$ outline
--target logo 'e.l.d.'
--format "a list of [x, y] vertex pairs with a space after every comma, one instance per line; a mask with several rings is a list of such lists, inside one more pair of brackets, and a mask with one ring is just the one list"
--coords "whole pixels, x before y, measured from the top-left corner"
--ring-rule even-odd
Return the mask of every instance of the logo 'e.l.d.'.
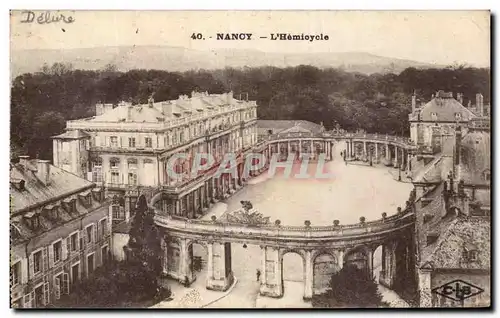
[[443, 285], [433, 289], [432, 292], [440, 295], [452, 300], [461, 301], [479, 294], [485, 290], [481, 288], [469, 283], [462, 280], [454, 280], [454, 281], [444, 284]]

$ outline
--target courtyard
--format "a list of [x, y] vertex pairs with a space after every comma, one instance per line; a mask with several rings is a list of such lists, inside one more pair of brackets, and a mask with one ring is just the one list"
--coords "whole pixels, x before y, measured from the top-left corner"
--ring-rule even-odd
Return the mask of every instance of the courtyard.
[[[272, 176], [266, 172], [250, 181], [247, 185], [225, 201], [217, 203], [203, 218], [208, 220], [213, 216], [219, 217], [226, 213], [240, 209], [241, 205], [240, 201], [247, 200], [251, 202], [254, 209], [266, 216], [270, 216], [270, 221], [280, 220], [283, 225], [302, 226], [307, 219], [313, 225], [330, 225], [335, 220], [339, 220], [341, 225], [357, 223], [362, 215], [369, 221], [379, 219], [384, 211], [389, 216], [395, 214], [398, 206], [403, 206], [413, 188], [412, 184], [395, 181], [390, 167], [380, 166], [373, 167], [360, 165], [346, 164], [340, 156], [342, 144], [334, 148], [334, 160], [327, 162], [321, 170], [327, 171], [332, 175], [327, 179], [314, 178], [302, 179], [292, 177], [300, 171], [300, 162], [293, 166], [291, 174], [287, 176], [283, 168], [278, 168], [276, 173]], [[310, 303], [302, 301], [303, 289], [303, 260], [298, 254], [292, 253], [285, 254], [283, 261], [284, 296], [280, 300], [259, 296], [259, 285], [256, 274], [261, 265], [260, 260], [261, 251], [259, 246], [253, 245], [232, 244], [232, 269], [237, 281], [226, 293], [205, 290], [205, 273], [202, 260], [201, 268], [196, 272], [197, 280], [187, 289], [175, 282], [171, 282], [175, 297], [174, 301], [157, 304], [155, 307], [164, 307], [179, 306], [178, 302], [194, 294], [198, 295], [196, 303], [189, 306], [216, 308], [234, 308], [311, 307]], [[193, 244], [193, 255], [199, 259], [206, 259], [206, 250], [198, 244]], [[394, 293], [381, 287], [382, 294], [391, 303], [399, 301]], [[380, 267], [380, 248], [374, 252], [374, 268]], [[318, 163], [310, 163], [307, 168], [310, 175], [314, 176], [318, 167]]]

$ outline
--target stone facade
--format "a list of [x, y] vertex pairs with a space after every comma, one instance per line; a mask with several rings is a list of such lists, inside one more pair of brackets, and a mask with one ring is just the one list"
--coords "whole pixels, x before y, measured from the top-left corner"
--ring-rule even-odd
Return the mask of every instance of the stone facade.
[[64, 294], [68, 294], [79, 279], [91, 276], [96, 268], [106, 263], [109, 258], [111, 226], [109, 202], [104, 197], [104, 191], [92, 183], [41, 160], [37, 161], [22, 157], [19, 163], [12, 165], [10, 174], [11, 194], [10, 228], [11, 242], [10, 268], [11, 303], [13, 307], [45, 307], [55, 302]]

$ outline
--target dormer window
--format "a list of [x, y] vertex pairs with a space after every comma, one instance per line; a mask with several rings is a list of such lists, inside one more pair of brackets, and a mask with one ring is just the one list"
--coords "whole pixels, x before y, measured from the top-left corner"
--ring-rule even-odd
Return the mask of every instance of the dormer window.
[[477, 247], [473, 244], [469, 243], [465, 243], [463, 250], [463, 253], [462, 258], [467, 262], [474, 262], [478, 260], [478, 252]]
[[437, 121], [436, 120], [438, 119], [437, 114], [436, 112], [431, 112], [431, 120]]
[[71, 197], [63, 200], [63, 206], [66, 211], [71, 214], [72, 212], [73, 214], [76, 210], [76, 199]]
[[462, 114], [458, 112], [456, 113], [455, 114], [455, 120], [457, 121], [461, 121], [462, 119]]
[[39, 216], [37, 212], [33, 211], [29, 211], [31, 212], [27, 212], [24, 216], [31, 230], [36, 230], [39, 228], [40, 224]]
[[45, 212], [48, 218], [54, 221], [56, 221], [59, 217], [59, 211], [57, 206], [53, 205], [48, 205], [43, 209], [47, 212]]
[[87, 192], [80, 193], [79, 195], [80, 201], [81, 199], [82, 204], [87, 205], [87, 206], [91, 204], [91, 200], [90, 191], [85, 191]]
[[432, 244], [438, 240], [439, 236], [440, 235], [432, 233], [428, 235], [427, 236], [427, 243], [426, 241], [427, 246]]
[[96, 201], [102, 201], [103, 197], [103, 194], [102, 189], [98, 188], [94, 188], [92, 191], [93, 196]]

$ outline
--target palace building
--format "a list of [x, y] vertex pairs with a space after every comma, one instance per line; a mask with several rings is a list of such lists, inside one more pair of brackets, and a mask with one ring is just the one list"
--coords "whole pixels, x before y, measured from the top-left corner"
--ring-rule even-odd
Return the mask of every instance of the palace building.
[[10, 285], [12, 307], [23, 308], [46, 307], [60, 299], [62, 295], [69, 293], [79, 279], [91, 276], [96, 268], [106, 263], [109, 258], [111, 230], [109, 201], [105, 199], [103, 190], [94, 184], [58, 167], [53, 166], [46, 160], [31, 160], [26, 156], [21, 156], [19, 162], [10, 165]]
[[[122, 102], [117, 105], [96, 104], [96, 116], [90, 118], [68, 121], [65, 133], [53, 137], [53, 153], [54, 165], [101, 185], [106, 189], [106, 195], [114, 197], [113, 212], [113, 222], [118, 223], [129, 219], [134, 210], [139, 193], [151, 189], [162, 189], [169, 197], [164, 199], [166, 209], [174, 214], [195, 217], [209, 207], [208, 192], [218, 191], [215, 197], [222, 197], [238, 186], [229, 178], [218, 180], [208, 177], [215, 171], [209, 170], [202, 176], [194, 176], [190, 174], [194, 156], [197, 152], [211, 154], [215, 160], [215, 166], [220, 163], [225, 153], [233, 153], [238, 156], [257, 143], [257, 131], [256, 127], [257, 105], [255, 101], [241, 100], [234, 98], [233, 93], [215, 94], [192, 92], [191, 96], [182, 95], [176, 100], [155, 102], [151, 97], [146, 105], [138, 105]], [[185, 153], [185, 158], [176, 161], [174, 171], [183, 176], [174, 178], [168, 174], [167, 162], [172, 156]]]

